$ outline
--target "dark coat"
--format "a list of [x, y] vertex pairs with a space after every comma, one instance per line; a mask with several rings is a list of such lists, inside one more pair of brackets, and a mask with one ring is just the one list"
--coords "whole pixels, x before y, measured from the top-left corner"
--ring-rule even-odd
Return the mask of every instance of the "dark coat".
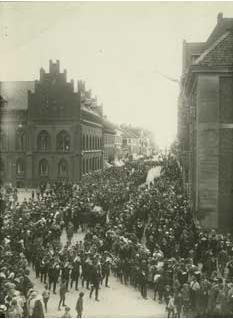
[[32, 315], [32, 318], [44, 318], [44, 315], [42, 303], [40, 300], [36, 300], [35, 303]]

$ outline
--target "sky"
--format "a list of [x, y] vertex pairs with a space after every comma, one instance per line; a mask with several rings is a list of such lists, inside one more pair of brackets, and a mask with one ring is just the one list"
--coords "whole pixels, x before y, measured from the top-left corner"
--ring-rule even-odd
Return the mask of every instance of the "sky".
[[162, 148], [168, 147], [176, 137], [177, 125], [177, 100], [179, 92], [179, 85], [163, 77], [161, 73], [173, 78], [179, 79], [182, 68], [182, 41], [197, 42], [206, 41], [210, 33], [216, 25], [218, 12], [222, 12], [224, 17], [233, 17], [233, 2], [49, 2], [0, 2], [0, 81], [33, 80], [38, 79], [40, 66], [48, 70], [49, 60], [60, 60], [61, 70], [67, 69], [68, 79], [85, 80], [87, 88], [92, 90], [93, 95], [98, 97], [99, 103], [103, 103], [104, 112], [110, 120], [118, 124], [123, 123], [129, 123], [136, 126], [141, 126], [152, 131], [158, 145]]

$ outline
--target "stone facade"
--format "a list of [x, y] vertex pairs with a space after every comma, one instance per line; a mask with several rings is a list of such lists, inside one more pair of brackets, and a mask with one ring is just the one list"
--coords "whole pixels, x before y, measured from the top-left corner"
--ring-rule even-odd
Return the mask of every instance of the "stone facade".
[[233, 19], [225, 19], [219, 14], [217, 24], [209, 38], [205, 43], [184, 43], [183, 52], [183, 75], [181, 79], [181, 90], [178, 107], [178, 136], [180, 148], [180, 159], [182, 163], [184, 183], [185, 181], [192, 205], [193, 211], [204, 227], [217, 228], [228, 231], [232, 229], [233, 223], [233, 112]]

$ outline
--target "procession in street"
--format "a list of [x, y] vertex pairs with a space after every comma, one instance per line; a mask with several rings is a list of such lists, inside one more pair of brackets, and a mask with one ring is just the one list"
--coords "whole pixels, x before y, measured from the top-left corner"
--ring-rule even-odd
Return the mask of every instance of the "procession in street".
[[[194, 222], [181, 183], [179, 166], [174, 154], [160, 155], [158, 162], [141, 160], [127, 163], [124, 167], [110, 168], [102, 173], [94, 173], [85, 184], [75, 185], [63, 183], [51, 185], [50, 189], [38, 191], [34, 197], [19, 203], [15, 194], [13, 201], [8, 199], [16, 189], [5, 189], [2, 198], [1, 233], [1, 313], [9, 317], [34, 317], [109, 316], [125, 316], [124, 310], [135, 316], [169, 317], [192, 316], [231, 316], [233, 308], [232, 296], [233, 292], [233, 246], [230, 234], [224, 235], [211, 231], [202, 231]], [[148, 171], [155, 166], [161, 167], [161, 174], [150, 184], [145, 183]], [[125, 302], [117, 306], [114, 289], [122, 291], [122, 295], [116, 299]], [[104, 211], [94, 209], [100, 206]]]
[[135, 2], [94, 2], [82, 1], [60, 2], [0, 1], [0, 8], [0, 154], [0, 318], [233, 318], [233, 312], [233, 42], [233, 6], [231, 2]]

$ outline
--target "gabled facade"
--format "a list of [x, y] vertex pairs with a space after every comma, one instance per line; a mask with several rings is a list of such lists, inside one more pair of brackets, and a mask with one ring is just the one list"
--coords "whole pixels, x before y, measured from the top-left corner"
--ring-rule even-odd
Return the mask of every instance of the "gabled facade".
[[0, 175], [2, 183], [11, 183], [19, 187], [36, 187], [41, 184], [52, 183], [56, 181], [67, 181], [78, 182], [85, 173], [103, 168], [103, 136], [101, 107], [97, 106], [96, 102], [86, 90], [83, 82], [79, 82], [78, 91], [74, 90], [74, 81], [68, 82], [66, 71], [61, 74], [59, 60], [54, 63], [50, 60], [48, 73], [41, 67], [39, 80], [34, 82], [2, 82], [0, 88], [0, 95], [5, 102], [0, 109], [1, 129], [0, 136], [1, 166]]

